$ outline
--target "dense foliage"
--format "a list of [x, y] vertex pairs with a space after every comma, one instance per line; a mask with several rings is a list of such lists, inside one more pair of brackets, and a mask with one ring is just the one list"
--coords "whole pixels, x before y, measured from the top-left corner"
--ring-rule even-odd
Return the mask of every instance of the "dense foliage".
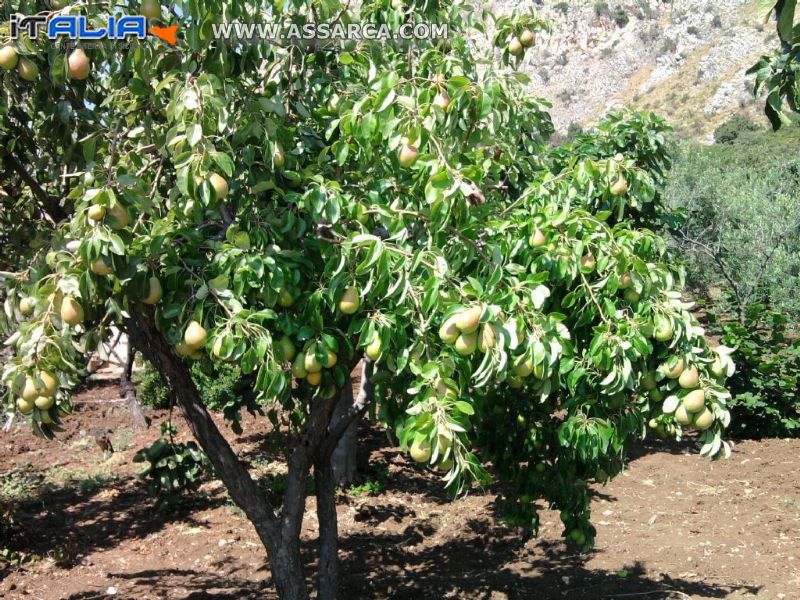
[[[6, 314], [17, 326], [7, 343], [16, 354], [3, 368], [5, 407], [28, 417], [35, 431], [50, 436], [70, 409], [70, 390], [80, 372], [80, 357], [108, 336], [112, 323], [126, 329], [166, 377], [210, 461], [267, 546], [279, 594], [305, 598], [298, 542], [309, 470], [314, 466], [322, 552], [330, 552], [335, 525], [329, 451], [342, 431], [330, 425], [334, 407], [354, 365], [365, 357], [378, 414], [416, 461], [441, 470], [444, 485], [455, 494], [490, 479], [484, 465], [491, 462], [504, 485], [507, 514], [516, 523], [535, 530], [538, 498], [561, 510], [568, 538], [583, 550], [593, 545], [594, 531], [589, 522], [589, 483], [619, 474], [629, 445], [650, 430], [677, 437], [696, 429], [703, 455], [720, 456], [729, 450], [721, 435], [730, 418], [724, 379], [734, 371], [726, 348], [711, 348], [680, 292], [682, 280], [663, 239], [649, 228], [663, 211], [658, 185], [668, 164], [662, 120], [643, 114], [612, 114], [597, 130], [551, 152], [546, 143], [553, 130], [545, 101], [529, 96], [526, 77], [514, 69], [545, 24], [532, 12], [499, 18], [491, 56], [466, 29], [482, 32], [490, 16], [459, 3], [365, 3], [354, 9], [335, 1], [272, 6], [287, 21], [445, 22], [463, 29], [447, 40], [404, 45], [349, 42], [337, 53], [315, 45], [227, 44], [211, 40], [208, 23], [213, 18], [259, 22], [270, 17], [259, 2], [176, 1], [184, 33], [174, 50], [151, 38], [120, 54], [111, 44], [86, 49], [77, 62], [41, 38], [14, 43], [14, 52], [40, 68], [2, 71], [2, 143], [18, 160], [4, 159], [2, 182], [37, 208], [28, 218], [51, 233], [32, 259], [3, 274]], [[287, 446], [287, 497], [279, 512], [261, 495], [198, 401], [188, 366], [235, 362]], [[77, 5], [63, 9], [101, 17], [105, 7]], [[321, 596], [331, 598], [331, 576], [322, 566]], [[33, 251], [23, 237], [19, 253]]]
[[689, 281], [713, 297], [718, 310], [726, 310], [740, 318], [751, 304], [762, 303], [796, 321], [800, 318], [800, 299], [796, 296], [800, 283], [800, 147], [793, 133], [780, 134], [744, 131], [731, 143], [706, 146], [683, 144], [675, 150], [675, 165], [669, 178], [665, 193], [666, 203], [683, 219], [673, 219], [672, 235], [687, 257]]
[[800, 437], [800, 337], [789, 328], [790, 322], [785, 314], [769, 310], [763, 305], [755, 303], [747, 307], [743, 322], [723, 316], [713, 315], [711, 327], [720, 332], [723, 344], [736, 348], [737, 370], [727, 383], [733, 396], [731, 405], [732, 419], [731, 431], [738, 436], [759, 438], [764, 437]]

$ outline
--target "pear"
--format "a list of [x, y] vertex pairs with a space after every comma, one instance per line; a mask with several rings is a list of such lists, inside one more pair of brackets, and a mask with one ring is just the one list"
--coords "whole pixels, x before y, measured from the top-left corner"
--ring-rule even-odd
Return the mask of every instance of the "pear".
[[611, 186], [610, 191], [613, 196], [621, 196], [627, 193], [628, 189], [628, 185], [624, 175], [620, 173], [616, 182]]
[[162, 15], [161, 12], [161, 8], [159, 2], [156, 0], [143, 0], [140, 6], [140, 14], [148, 19], [160, 19]]
[[378, 360], [382, 351], [382, 342], [379, 336], [375, 335], [372, 340], [367, 346], [365, 350], [367, 357], [374, 361]]
[[62, 320], [73, 328], [83, 322], [84, 318], [84, 311], [82, 306], [73, 297], [66, 297], [62, 302], [60, 313]]
[[84, 50], [77, 48], [71, 52], [67, 60], [68, 70], [68, 75], [71, 79], [78, 80], [84, 80], [89, 76], [90, 70], [90, 61]]
[[217, 200], [223, 200], [227, 195], [229, 191], [229, 186], [227, 182], [224, 178], [219, 175], [215, 173], [211, 173], [208, 178], [209, 182], [215, 191], [215, 195]]
[[463, 310], [458, 313], [455, 318], [455, 324], [462, 333], [472, 333], [476, 331], [479, 325], [482, 312], [481, 307], [475, 306]]
[[398, 160], [401, 166], [405, 168], [411, 167], [415, 163], [419, 156], [419, 150], [415, 145], [404, 144], [401, 148], [398, 155]]
[[519, 38], [521, 44], [525, 47], [532, 47], [535, 43], [535, 36], [533, 32], [527, 29], [522, 32]]
[[345, 291], [339, 303], [339, 310], [345, 314], [354, 314], [359, 309], [360, 301], [358, 289], [354, 286], [349, 286]]
[[692, 389], [697, 387], [699, 383], [699, 373], [696, 367], [692, 366], [684, 370], [679, 377], [678, 381], [680, 386], [685, 389]]
[[0, 48], [0, 68], [8, 71], [16, 67], [18, 63], [19, 59], [17, 51], [11, 45], [7, 45]]
[[37, 64], [25, 57], [20, 57], [17, 66], [18, 75], [22, 79], [31, 82], [37, 79], [39, 72]]
[[187, 327], [184, 336], [184, 342], [191, 350], [199, 350], [205, 346], [207, 339], [207, 333], [204, 327], [196, 321], [191, 321]]
[[472, 354], [477, 349], [477, 332], [474, 331], [470, 333], [462, 333], [457, 339], [454, 346], [456, 350], [460, 355], [465, 356]]
[[160, 282], [158, 278], [152, 275], [149, 280], [149, 293], [142, 301], [144, 304], [153, 305], [159, 302], [163, 294], [163, 290]]

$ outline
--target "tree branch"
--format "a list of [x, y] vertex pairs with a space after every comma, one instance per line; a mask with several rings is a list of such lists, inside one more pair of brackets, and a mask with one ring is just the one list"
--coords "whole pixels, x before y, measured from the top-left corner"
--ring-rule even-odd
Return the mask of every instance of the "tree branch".
[[3, 151], [0, 156], [3, 160], [9, 164], [12, 170], [16, 172], [31, 190], [46, 215], [53, 225], [63, 220], [67, 217], [66, 213], [53, 197], [51, 197], [25, 168], [23, 164], [15, 157], [11, 154]]
[[208, 456], [217, 474], [223, 481], [232, 499], [244, 512], [254, 525], [259, 536], [271, 554], [279, 551], [278, 523], [273, 509], [269, 502], [219, 430], [203, 404], [193, 380], [188, 369], [155, 325], [152, 312], [133, 305], [130, 310], [131, 316], [125, 324], [132, 344], [145, 354], [166, 379], [175, 396], [194, 435]]

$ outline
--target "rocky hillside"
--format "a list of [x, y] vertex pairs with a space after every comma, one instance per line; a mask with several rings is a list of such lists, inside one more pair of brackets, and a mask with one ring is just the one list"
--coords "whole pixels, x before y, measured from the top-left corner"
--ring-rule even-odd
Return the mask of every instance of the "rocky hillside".
[[[585, 125], [593, 123], [610, 109], [626, 106], [657, 111], [666, 116], [679, 133], [703, 140], [709, 139], [714, 129], [734, 112], [745, 111], [760, 116], [760, 106], [752, 99], [750, 79], [744, 73], [762, 53], [771, 51], [776, 43], [773, 24], [765, 24], [757, 16], [757, 0], [538, 0], [531, 4], [555, 26], [552, 36], [540, 35], [536, 48], [526, 54], [525, 69], [532, 77], [532, 92], [554, 101], [552, 114], [559, 131], [566, 132], [572, 124]], [[499, 12], [512, 5], [511, 0], [495, 0], [493, 8]]]

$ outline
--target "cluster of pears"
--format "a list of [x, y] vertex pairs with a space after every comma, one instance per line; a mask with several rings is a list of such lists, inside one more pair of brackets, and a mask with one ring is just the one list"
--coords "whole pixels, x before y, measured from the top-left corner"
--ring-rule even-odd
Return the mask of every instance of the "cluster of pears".
[[509, 386], [514, 389], [520, 389], [524, 384], [524, 380], [533, 375], [535, 378], [540, 380], [544, 378], [544, 363], [535, 364], [532, 356], [528, 351], [514, 358], [512, 365], [512, 372], [507, 379]]
[[102, 222], [108, 224], [112, 229], [119, 230], [123, 229], [129, 225], [131, 220], [128, 210], [119, 203], [115, 203], [109, 210], [104, 205], [98, 204], [94, 204], [89, 207], [87, 211], [87, 216], [90, 225], [96, 225]]
[[39, 73], [39, 69], [37, 64], [26, 57], [19, 55], [14, 47], [10, 45], [5, 45], [0, 50], [0, 66], [3, 70], [10, 71], [16, 67], [18, 75], [21, 79], [31, 82], [37, 79]]
[[510, 54], [516, 57], [521, 57], [524, 53], [526, 48], [533, 46], [535, 43], [535, 35], [531, 30], [526, 29], [518, 36], [512, 36], [507, 45], [507, 49]]
[[338, 361], [338, 357], [332, 350], [325, 348], [325, 354], [323, 360], [318, 359], [316, 351], [319, 344], [313, 343], [307, 347], [305, 351], [297, 355], [292, 365], [292, 375], [298, 379], [306, 379], [307, 383], [312, 386], [319, 386], [322, 380], [322, 374], [323, 368], [330, 369], [334, 367]]
[[41, 411], [40, 416], [42, 424], [50, 424], [53, 422], [48, 412], [55, 404], [55, 396], [58, 390], [59, 384], [57, 378], [51, 374], [45, 371], [40, 371], [34, 376], [27, 376], [22, 391], [16, 401], [16, 405], [18, 409], [22, 414], [27, 415], [31, 414], [36, 407]]
[[[440, 471], [450, 471], [454, 463], [452, 456], [448, 456], [452, 444], [452, 440], [446, 436], [439, 434], [436, 443], [438, 460], [436, 466]], [[424, 439], [423, 440], [415, 439], [412, 443], [409, 449], [409, 454], [414, 461], [421, 464], [429, 464], [433, 453], [433, 449], [430, 442]]]
[[670, 379], [676, 379], [682, 391], [680, 395], [680, 401], [675, 411], [675, 420], [682, 425], [704, 431], [714, 424], [714, 414], [706, 405], [706, 394], [700, 387], [700, 374], [694, 365], [687, 366], [681, 358], [674, 358], [664, 366], [664, 374]]
[[482, 327], [479, 335], [480, 320], [483, 310], [480, 306], [474, 305], [463, 309], [447, 318], [439, 328], [439, 338], [448, 345], [452, 345], [459, 354], [463, 356], [471, 355], [478, 347], [484, 353], [494, 346], [496, 339], [495, 329], [490, 324], [486, 324]]
[[185, 330], [183, 340], [176, 345], [175, 349], [179, 356], [186, 357], [196, 360], [202, 359], [203, 355], [202, 351], [205, 347], [207, 340], [207, 331], [199, 322], [192, 320]]

